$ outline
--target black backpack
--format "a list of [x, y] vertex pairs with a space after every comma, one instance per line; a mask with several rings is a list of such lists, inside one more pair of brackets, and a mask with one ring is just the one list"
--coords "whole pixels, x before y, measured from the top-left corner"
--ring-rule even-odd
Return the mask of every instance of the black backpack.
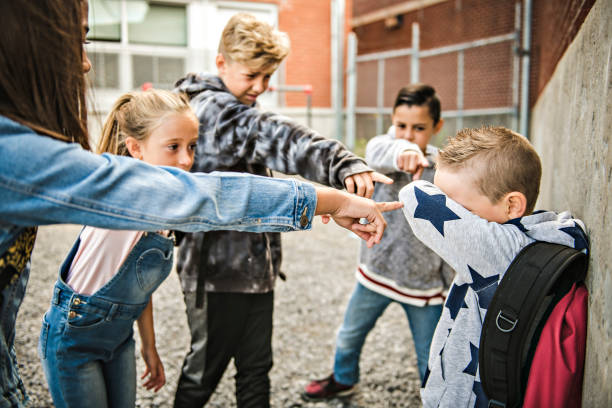
[[588, 266], [588, 257], [584, 253], [563, 245], [540, 242], [534, 242], [522, 250], [513, 261], [501, 281], [492, 299], [485, 317], [480, 341], [479, 358], [480, 379], [485, 393], [489, 399], [489, 407], [505, 407], [510, 408], [522, 406], [532, 360], [543, 328], [554, 307], [569, 291], [574, 283], [584, 280]]

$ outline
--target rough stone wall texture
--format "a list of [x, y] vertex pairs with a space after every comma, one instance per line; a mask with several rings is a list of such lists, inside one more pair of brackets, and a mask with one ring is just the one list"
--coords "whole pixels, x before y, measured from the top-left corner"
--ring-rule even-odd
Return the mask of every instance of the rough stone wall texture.
[[531, 126], [531, 138], [543, 161], [543, 174], [540, 198], [537, 207], [558, 210], [570, 209], [574, 215], [585, 221], [591, 240], [591, 261], [587, 282], [589, 293], [589, 317], [583, 400], [583, 407], [611, 407], [612, 403], [612, 249], [610, 242], [612, 223], [612, 89], [612, 0], [597, 0], [593, 6], [576, 37], [560, 60], [550, 80], [540, 95], [532, 111]]

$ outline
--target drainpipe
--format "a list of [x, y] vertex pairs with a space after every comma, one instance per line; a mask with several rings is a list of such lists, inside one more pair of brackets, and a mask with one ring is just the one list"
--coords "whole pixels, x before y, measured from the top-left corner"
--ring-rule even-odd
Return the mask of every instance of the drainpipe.
[[346, 139], [345, 143], [350, 150], [353, 150], [355, 146], [356, 134], [356, 114], [355, 110], [356, 104], [357, 75], [356, 68], [357, 40], [355, 32], [349, 32], [347, 40], [347, 96], [346, 119]]
[[343, 50], [344, 36], [344, 4], [345, 0], [332, 0], [331, 5], [331, 49], [332, 99], [332, 105], [335, 112], [335, 138], [343, 141], [344, 137], [343, 111], [344, 99], [344, 54]]
[[520, 127], [520, 133], [529, 139], [529, 85], [530, 63], [531, 30], [532, 0], [524, 0], [523, 32], [522, 51], [522, 66], [521, 89]]

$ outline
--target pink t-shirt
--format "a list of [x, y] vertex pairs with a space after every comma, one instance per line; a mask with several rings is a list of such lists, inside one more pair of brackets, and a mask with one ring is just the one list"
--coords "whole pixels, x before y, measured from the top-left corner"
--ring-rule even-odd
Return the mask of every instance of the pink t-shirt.
[[71, 265], [66, 282], [75, 292], [85, 295], [90, 295], [94, 293], [112, 279], [142, 235], [143, 231], [109, 230], [85, 226], [80, 235], [81, 243]]

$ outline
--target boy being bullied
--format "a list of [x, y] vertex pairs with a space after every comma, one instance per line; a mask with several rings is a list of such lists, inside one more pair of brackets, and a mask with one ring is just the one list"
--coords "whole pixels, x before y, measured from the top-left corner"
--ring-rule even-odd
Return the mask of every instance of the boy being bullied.
[[478, 357], [482, 325], [491, 299], [510, 264], [520, 251], [535, 240], [565, 245], [580, 250], [588, 250], [588, 242], [583, 223], [566, 212], [533, 211], [538, 196], [541, 173], [540, 159], [526, 138], [504, 127], [483, 127], [478, 129], [462, 129], [439, 153], [433, 184], [425, 181], [412, 182], [401, 190], [399, 196], [404, 205], [404, 213], [415, 235], [439, 255], [455, 270], [456, 274], [431, 344], [427, 371], [421, 392], [424, 407], [486, 407], [488, 403], [480, 381]]

